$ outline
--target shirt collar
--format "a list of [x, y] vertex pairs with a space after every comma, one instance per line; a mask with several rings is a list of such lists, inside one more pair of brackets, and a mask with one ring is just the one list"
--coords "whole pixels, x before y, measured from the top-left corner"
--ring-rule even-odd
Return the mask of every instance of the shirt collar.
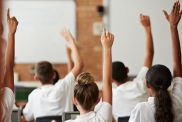
[[149, 96], [148, 101], [150, 104], [154, 104], [155, 97], [150, 97]]
[[47, 85], [43, 85], [39, 88], [43, 89], [46, 89], [52, 87], [54, 85], [50, 84], [45, 84]]
[[85, 114], [83, 114], [77, 117], [79, 118], [76, 119], [82, 120], [87, 119], [87, 120], [94, 117], [95, 116], [95, 112], [94, 111], [90, 111], [92, 112], [89, 112]]

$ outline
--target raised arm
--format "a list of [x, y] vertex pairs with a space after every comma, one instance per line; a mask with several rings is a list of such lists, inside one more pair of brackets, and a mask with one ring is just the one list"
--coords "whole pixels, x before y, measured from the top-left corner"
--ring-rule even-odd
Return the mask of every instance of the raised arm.
[[69, 31], [65, 29], [65, 30], [61, 32], [61, 34], [65, 39], [66, 40], [67, 40], [73, 54], [73, 61], [74, 65], [72, 69], [73, 70], [71, 70], [75, 77], [77, 77], [80, 73], [81, 72], [83, 67], [83, 63], [80, 56], [79, 51], [75, 43], [75, 40], [71, 34], [70, 31]]
[[9, 31], [8, 38], [8, 42], [6, 54], [5, 69], [5, 76], [4, 83], [5, 81], [5, 86], [8, 87], [14, 91], [14, 70], [13, 72], [14, 63], [15, 47], [15, 34], [18, 24], [18, 22], [15, 17], [10, 18], [9, 11], [8, 9], [8, 13], [7, 15], [8, 19]]
[[74, 65], [73, 62], [71, 55], [71, 49], [68, 47], [66, 47], [67, 61], [67, 68], [69, 73], [72, 69]]
[[164, 9], [164, 12], [165, 16], [168, 21], [170, 25], [171, 34], [172, 38], [172, 44], [173, 60], [173, 73], [174, 77], [182, 77], [182, 72], [181, 57], [181, 52], [180, 41], [178, 32], [178, 28], [177, 27], [180, 20], [181, 19], [182, 11], [180, 11], [180, 5], [179, 1], [178, 1], [174, 3], [173, 8], [170, 14], [168, 14]]
[[111, 81], [112, 77], [112, 45], [114, 40], [114, 36], [111, 33], [107, 32], [106, 33], [105, 29], [101, 37], [101, 41], [103, 49], [103, 91], [102, 89], [103, 93], [103, 101], [111, 104], [112, 106], [112, 85]]
[[154, 53], [153, 39], [152, 35], [151, 26], [150, 18], [151, 17], [140, 14], [140, 21], [142, 25], [144, 28], [146, 35], [146, 49], [145, 53], [144, 66], [148, 67], [149, 68], [152, 66]]

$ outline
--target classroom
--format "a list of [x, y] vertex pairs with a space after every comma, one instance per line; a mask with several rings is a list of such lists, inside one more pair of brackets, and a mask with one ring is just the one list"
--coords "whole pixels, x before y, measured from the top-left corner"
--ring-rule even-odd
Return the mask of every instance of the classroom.
[[181, 18], [182, 14], [181, 0], [0, 0], [0, 122], [182, 122], [182, 64], [181, 60], [182, 26]]

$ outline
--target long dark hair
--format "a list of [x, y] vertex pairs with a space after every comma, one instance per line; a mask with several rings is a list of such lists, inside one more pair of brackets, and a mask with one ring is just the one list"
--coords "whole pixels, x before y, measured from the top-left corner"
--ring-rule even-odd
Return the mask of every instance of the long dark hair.
[[168, 91], [168, 87], [171, 85], [172, 77], [170, 70], [165, 66], [163, 65], [155, 65], [149, 69], [146, 76], [147, 84], [151, 84], [150, 85], [155, 92], [156, 93], [155, 100], [155, 121], [158, 122], [174, 122], [174, 118], [172, 102], [170, 95]]

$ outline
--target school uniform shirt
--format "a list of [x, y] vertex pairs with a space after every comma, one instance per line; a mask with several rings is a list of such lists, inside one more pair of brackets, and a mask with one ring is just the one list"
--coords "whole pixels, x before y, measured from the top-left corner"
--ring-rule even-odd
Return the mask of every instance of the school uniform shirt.
[[132, 81], [129, 81], [123, 84], [122, 84], [113, 90], [113, 115], [115, 120], [117, 121], [118, 119], [118, 117], [130, 116], [131, 112], [136, 105], [136, 104], [147, 100], [149, 96], [149, 94], [147, 92], [145, 77], [148, 70], [148, 68], [146, 67], [142, 67], [139, 73], [136, 78]]
[[65, 78], [60, 80], [54, 85], [50, 84], [51, 85], [44, 85], [41, 87], [36, 89], [30, 94], [28, 98], [28, 102], [23, 110], [23, 112], [24, 116], [27, 121], [30, 121], [37, 118], [38, 117], [56, 115], [62, 115], [62, 111], [63, 112], [73, 111], [73, 104], [72, 102], [74, 85], [75, 83], [75, 78], [72, 72], [70, 72]]
[[[155, 122], [154, 113], [155, 115], [155, 102], [154, 104], [155, 99], [154, 97], [150, 97], [147, 102], [143, 102], [136, 105], [136, 106], [133, 110], [131, 114], [129, 122]], [[174, 118], [174, 122], [182, 122], [182, 78], [178, 77], [176, 78], [174, 78], [173, 83], [173, 87], [171, 92], [170, 90], [171, 96], [171, 98], [173, 102]]]
[[15, 97], [13, 92], [10, 88], [6, 87], [5, 87], [0, 90], [1, 97], [3, 94], [3, 100], [1, 104], [2, 112], [2, 118], [3, 120], [1, 121], [6, 122], [11, 122], [11, 118], [14, 102], [15, 104]]
[[97, 111], [92, 111], [88, 113], [78, 116], [75, 120], [69, 120], [65, 122], [112, 122], [112, 107], [109, 103], [105, 102], [102, 102], [101, 106], [100, 107]]

